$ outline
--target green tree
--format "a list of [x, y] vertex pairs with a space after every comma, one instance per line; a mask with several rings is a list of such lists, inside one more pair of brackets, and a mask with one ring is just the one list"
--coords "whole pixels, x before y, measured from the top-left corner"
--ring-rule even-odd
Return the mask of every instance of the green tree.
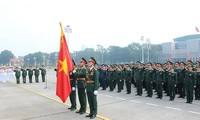
[[14, 58], [14, 54], [10, 51], [9, 50], [5, 50], [1, 52], [0, 55], [0, 63], [4, 65], [9, 63], [11, 58]]

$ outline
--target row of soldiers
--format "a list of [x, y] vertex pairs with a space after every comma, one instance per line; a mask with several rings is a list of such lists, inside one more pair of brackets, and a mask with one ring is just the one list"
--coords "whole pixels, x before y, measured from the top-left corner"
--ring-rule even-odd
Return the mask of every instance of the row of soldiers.
[[193, 98], [194, 92], [195, 90], [195, 100], [200, 100], [200, 63], [196, 61], [196, 64], [193, 64], [192, 61], [188, 60], [186, 65], [184, 62], [177, 62], [174, 64], [170, 61], [164, 64], [158, 63], [152, 63], [142, 64], [142, 63], [138, 61], [132, 66], [127, 64], [125, 65], [116, 65], [116, 64], [109, 66], [104, 65], [100, 66], [99, 71], [100, 76], [99, 77], [100, 85], [102, 88], [102, 90], [106, 90], [108, 86], [112, 92], [115, 88], [117, 85], [118, 91], [116, 92], [122, 92], [120, 91], [124, 89], [124, 82], [127, 90], [127, 94], [131, 94], [131, 85], [132, 83], [136, 87], [137, 91], [136, 95], [142, 96], [144, 88], [147, 92], [147, 96], [145, 97], [152, 97], [153, 95], [153, 89], [155, 89], [157, 96], [157, 98], [162, 99], [163, 95], [163, 91], [171, 98], [168, 100], [173, 101], [175, 98], [176, 93], [180, 96], [177, 98], [183, 98], [187, 97], [187, 99], [186, 103], [191, 103], [193, 102]]
[[26, 81], [26, 78], [28, 74], [29, 82], [30, 83], [32, 83], [32, 78], [34, 74], [35, 78], [35, 82], [38, 83], [39, 83], [39, 78], [40, 72], [41, 70], [42, 82], [45, 82], [46, 70], [45, 66], [43, 66], [40, 68], [37, 66], [36, 65], [34, 69], [31, 65], [29, 68], [24, 67], [20, 69], [19, 67], [16, 67], [14, 70], [16, 78], [16, 83], [19, 84], [20, 84], [20, 76], [22, 76], [22, 80], [25, 85]]

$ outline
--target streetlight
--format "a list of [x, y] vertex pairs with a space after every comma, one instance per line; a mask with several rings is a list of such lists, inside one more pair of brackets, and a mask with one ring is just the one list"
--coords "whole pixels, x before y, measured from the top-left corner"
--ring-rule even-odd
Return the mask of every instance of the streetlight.
[[28, 64], [28, 68], [29, 66], [29, 60], [31, 59], [27, 58]]
[[105, 50], [102, 45], [97, 45], [98, 49], [101, 53], [101, 55], [102, 61], [101, 59], [103, 65], [103, 54], [105, 51]]
[[67, 33], [67, 37], [68, 45], [69, 47], [69, 33], [72, 33], [72, 28], [71, 30], [70, 25], [67, 25], [65, 28], [65, 32]]
[[34, 66], [36, 66], [36, 57], [34, 57]]
[[149, 51], [151, 42], [149, 38], [147, 38], [146, 41], [146, 43], [148, 51], [148, 63], [149, 61]]
[[45, 65], [45, 55], [43, 55], [43, 65]]
[[144, 36], [141, 36], [141, 39], [140, 39], [142, 43], [142, 63], [144, 63], [144, 48], [143, 48]]

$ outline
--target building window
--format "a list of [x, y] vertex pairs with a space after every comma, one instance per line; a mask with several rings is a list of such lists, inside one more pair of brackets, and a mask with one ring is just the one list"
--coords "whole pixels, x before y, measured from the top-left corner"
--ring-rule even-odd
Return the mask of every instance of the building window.
[[186, 49], [186, 45], [185, 42], [183, 43], [175, 43], [175, 48], [176, 50], [181, 49]]

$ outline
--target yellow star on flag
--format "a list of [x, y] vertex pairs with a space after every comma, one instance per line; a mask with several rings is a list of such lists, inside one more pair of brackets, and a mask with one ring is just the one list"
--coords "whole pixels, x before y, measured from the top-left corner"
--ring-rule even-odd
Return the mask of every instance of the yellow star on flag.
[[63, 61], [59, 60], [60, 65], [61, 63], [61, 67], [59, 71], [59, 72], [64, 71], [64, 72], [67, 76], [68, 72], [68, 69], [66, 68], [68, 68], [66, 60], [66, 57]]

